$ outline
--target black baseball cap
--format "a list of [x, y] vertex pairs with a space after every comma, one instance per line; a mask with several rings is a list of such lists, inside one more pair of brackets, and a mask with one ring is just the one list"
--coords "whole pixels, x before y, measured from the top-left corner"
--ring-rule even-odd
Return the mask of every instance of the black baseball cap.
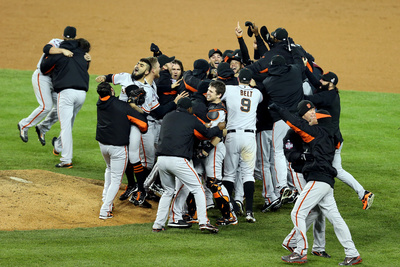
[[278, 28], [270, 34], [274, 37], [279, 40], [286, 40], [284, 39], [288, 38], [288, 33], [286, 29], [284, 28], [278, 27], [280, 28]]
[[298, 113], [301, 117], [306, 113], [313, 108], [315, 108], [315, 106], [311, 101], [307, 100], [303, 100], [301, 101], [300, 101], [297, 107]]
[[209, 64], [206, 60], [202, 59], [197, 59], [199, 60], [194, 61], [194, 66], [193, 75], [199, 75], [203, 73], [206, 73], [209, 69], [210, 68]]
[[239, 81], [242, 83], [249, 84], [253, 76], [253, 72], [249, 69], [245, 68], [241, 70], [240, 69], [239, 76]]
[[271, 59], [270, 65], [285, 65], [286, 63], [286, 61], [284, 57], [280, 55], [274, 55]]
[[160, 67], [161, 67], [168, 63], [172, 62], [175, 58], [175, 56], [171, 57], [166, 56], [166, 55], [163, 54], [157, 57], [157, 58], [160, 65]]
[[328, 82], [332, 82], [335, 85], [337, 85], [338, 81], [338, 78], [336, 74], [332, 72], [330, 72], [323, 74], [321, 77], [321, 79]]
[[186, 97], [179, 99], [177, 103], [177, 106], [182, 108], [187, 109], [191, 107], [192, 107], [192, 102], [189, 97]]
[[221, 55], [222, 58], [223, 53], [218, 49], [216, 48], [214, 48], [210, 50], [208, 54], [209, 59], [211, 57], [212, 57], [213, 54], [217, 53]]
[[67, 26], [64, 30], [64, 32], [63, 36], [67, 38], [75, 38], [76, 36], [76, 28], [71, 26]]

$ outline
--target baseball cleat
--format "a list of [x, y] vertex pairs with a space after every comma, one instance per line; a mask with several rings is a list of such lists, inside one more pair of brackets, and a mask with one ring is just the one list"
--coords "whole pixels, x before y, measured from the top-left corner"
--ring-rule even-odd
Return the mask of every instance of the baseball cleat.
[[254, 217], [253, 212], [249, 211], [246, 213], [246, 221], [250, 223], [255, 223], [256, 221], [256, 219]]
[[108, 219], [113, 218], [113, 213], [112, 212], [108, 212], [107, 215], [101, 215], [100, 214], [99, 219], [105, 220]]
[[350, 265], [354, 265], [358, 264], [362, 262], [362, 258], [359, 256], [355, 257], [345, 257], [344, 261], [339, 263], [340, 266]]
[[196, 215], [192, 217], [191, 215], [187, 214], [186, 214], [182, 216], [183, 220], [187, 222], [187, 223], [191, 223], [191, 224], [195, 223], [199, 223], [199, 220], [198, 220]]
[[147, 203], [146, 199], [147, 194], [148, 193], [139, 191], [135, 193], [137, 194], [133, 194], [130, 199], [129, 201], [135, 205], [136, 206], [142, 207], [145, 208], [151, 208], [152, 206], [148, 201]]
[[292, 193], [291, 196], [287, 199], [287, 203], [295, 203], [299, 195], [298, 191], [296, 190], [298, 189], [294, 189], [293, 191], [292, 189]]
[[287, 187], [285, 187], [281, 189], [280, 193], [281, 195], [280, 200], [282, 204], [284, 204], [288, 202], [290, 197], [292, 194], [292, 190]]
[[237, 200], [235, 202], [237, 206], [237, 210], [235, 210], [236, 214], [239, 216], [243, 215], [244, 213], [243, 207], [243, 203], [241, 201]]
[[54, 146], [55, 144], [56, 139], [57, 141], [57, 137], [53, 137], [52, 141], [53, 149], [53, 153], [55, 156], [59, 156], [60, 152], [56, 151]]
[[211, 232], [212, 233], [216, 233], [214, 234], [218, 233], [219, 229], [214, 226], [210, 224], [201, 224], [199, 227], [200, 230], [203, 231], [207, 230]]
[[131, 195], [132, 196], [135, 191], [137, 191], [137, 185], [133, 186], [126, 186], [126, 188], [124, 192], [120, 195], [119, 200], [123, 201], [124, 200], [128, 199]]
[[289, 263], [298, 263], [300, 264], [307, 263], [307, 255], [301, 256], [297, 253], [293, 252], [293, 253], [287, 256], [282, 256], [281, 259], [286, 262]]
[[159, 232], [165, 231], [165, 228], [163, 227], [159, 228], [154, 228], [153, 227], [152, 232], [158, 233]]
[[293, 253], [296, 247], [291, 247], [284, 244], [282, 244], [282, 247], [289, 251]]
[[73, 168], [73, 164], [71, 163], [61, 163], [63, 162], [56, 164], [55, 167], [60, 168], [66, 168], [68, 169]]
[[326, 251], [319, 252], [315, 251], [312, 251], [312, 255], [313, 255], [326, 258], [331, 258], [331, 257], [330, 255], [326, 253]]
[[281, 206], [281, 202], [279, 198], [269, 203], [265, 202], [261, 210], [261, 212], [265, 213], [269, 211], [277, 211]]
[[169, 222], [167, 226], [173, 228], [188, 228], [192, 227], [192, 224], [190, 223], [185, 222], [187, 221], [182, 220], [178, 220], [178, 222], [172, 222], [174, 221]]
[[236, 217], [231, 217], [228, 219], [221, 217], [223, 218], [221, 218], [216, 221], [216, 225], [219, 226], [236, 225], [238, 224], [238, 221]]
[[374, 194], [372, 192], [366, 191], [365, 192], [364, 196], [362, 200], [363, 205], [363, 209], [365, 210], [369, 209], [372, 205], [374, 198]]
[[41, 146], [45, 146], [46, 143], [45, 138], [45, 133], [43, 133], [41, 132], [39, 127], [37, 126], [35, 126], [36, 132], [38, 136], [38, 138], [40, 142], [43, 145]]
[[28, 142], [28, 134], [27, 130], [23, 130], [20, 124], [18, 122], [18, 129], [20, 133], [20, 137], [23, 142]]

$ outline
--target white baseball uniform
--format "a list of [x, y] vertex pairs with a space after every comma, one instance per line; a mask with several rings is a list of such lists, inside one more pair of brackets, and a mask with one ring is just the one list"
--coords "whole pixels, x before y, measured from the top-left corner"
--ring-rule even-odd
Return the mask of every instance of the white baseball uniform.
[[[55, 91], [54, 93], [51, 77], [43, 74], [40, 70], [40, 65], [42, 61], [46, 54], [43, 53], [32, 76], [32, 83], [34, 90], [35, 95], [39, 105], [27, 118], [22, 119], [19, 123], [21, 130], [27, 131], [30, 127], [34, 126], [40, 122], [49, 114], [49, 116], [41, 123], [37, 126], [40, 128], [41, 132], [46, 133], [50, 129], [52, 125], [58, 121], [56, 105], [57, 101], [57, 94]], [[61, 39], [51, 39], [48, 44], [50, 44], [54, 47], [58, 48], [63, 40]]]
[[225, 143], [226, 149], [226, 154], [224, 164], [224, 175], [223, 179], [231, 182], [235, 182], [235, 178], [237, 173], [237, 169], [240, 167], [243, 183], [250, 181], [254, 182], [254, 172], [256, 156], [256, 142], [255, 138], [256, 124], [256, 112], [258, 104], [262, 101], [262, 95], [260, 91], [245, 85], [230, 86], [228, 85], [222, 99], [226, 104], [228, 115], [226, 128], [228, 132]]

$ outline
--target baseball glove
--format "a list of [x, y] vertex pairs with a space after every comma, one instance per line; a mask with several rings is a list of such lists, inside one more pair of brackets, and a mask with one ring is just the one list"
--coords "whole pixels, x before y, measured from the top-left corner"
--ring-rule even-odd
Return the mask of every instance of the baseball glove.
[[127, 103], [133, 103], [137, 105], [141, 105], [145, 102], [146, 92], [142, 87], [139, 87], [135, 85], [131, 85], [125, 88], [128, 99]]

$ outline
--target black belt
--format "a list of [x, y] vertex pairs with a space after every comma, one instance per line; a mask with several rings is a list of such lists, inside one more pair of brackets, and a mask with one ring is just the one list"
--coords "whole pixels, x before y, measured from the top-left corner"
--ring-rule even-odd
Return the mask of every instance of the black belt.
[[[246, 129], [242, 131], [247, 132], [254, 133], [255, 131], [250, 129]], [[230, 130], [227, 130], [227, 133], [233, 133], [237, 131], [234, 129]]]

